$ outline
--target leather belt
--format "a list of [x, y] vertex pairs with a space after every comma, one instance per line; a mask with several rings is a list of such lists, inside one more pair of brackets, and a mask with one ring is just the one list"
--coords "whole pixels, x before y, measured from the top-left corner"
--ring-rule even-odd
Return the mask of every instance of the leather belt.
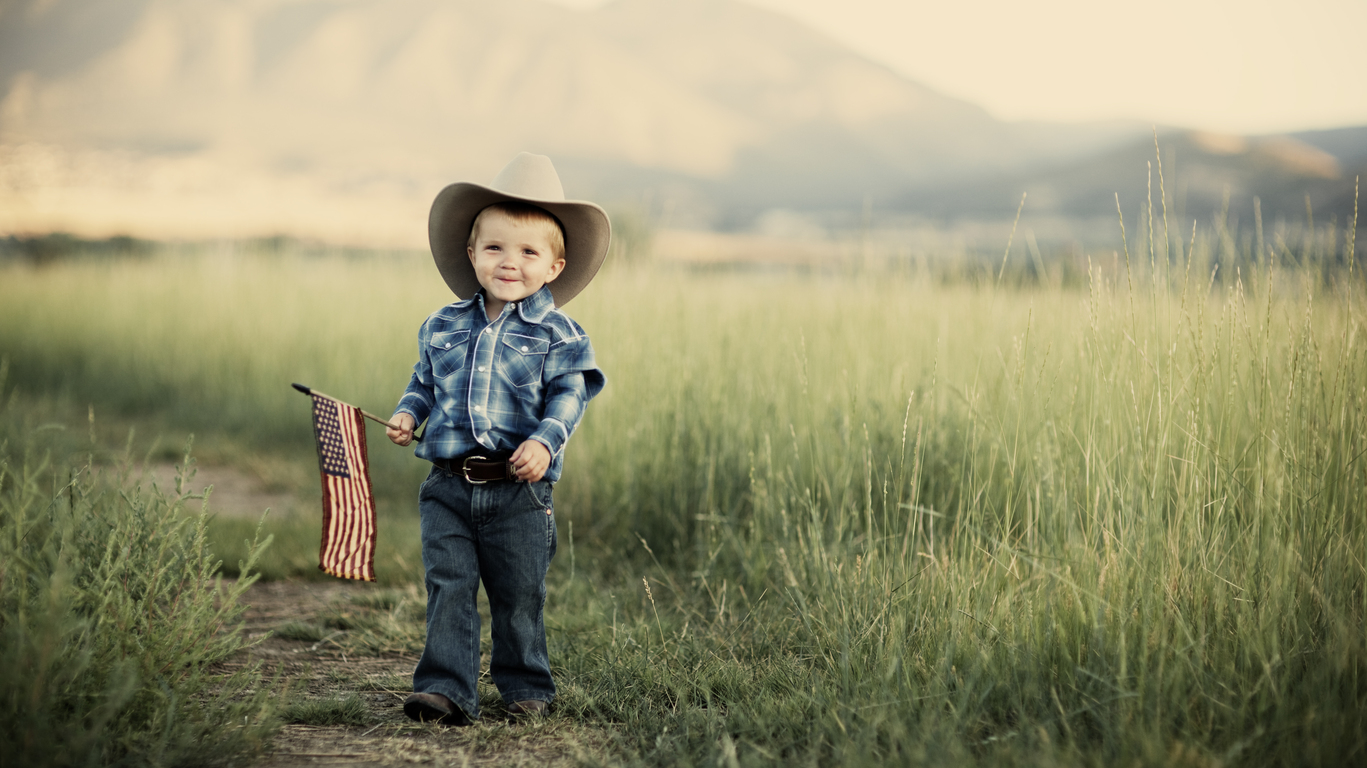
[[452, 459], [436, 459], [432, 461], [435, 466], [447, 472], [458, 476], [472, 484], [516, 480], [515, 470], [509, 460], [511, 453], [490, 452], [486, 454], [474, 453]]

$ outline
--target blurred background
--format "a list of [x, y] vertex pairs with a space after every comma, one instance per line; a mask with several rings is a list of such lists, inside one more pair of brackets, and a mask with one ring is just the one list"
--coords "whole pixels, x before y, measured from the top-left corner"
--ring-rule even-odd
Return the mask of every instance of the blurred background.
[[[639, 765], [1361, 765], [1367, 750], [1367, 233], [1357, 231], [1356, 179], [1367, 169], [1366, 1], [1360, 0], [1032, 0], [0, 0], [0, 754], [16, 765], [197, 764], [270, 743], [274, 703], [355, 704], [349, 730], [295, 715], [323, 752], [271, 748], [271, 760], [384, 759]], [[410, 379], [418, 325], [452, 298], [427, 253], [427, 210], [440, 188], [459, 179], [487, 182], [520, 150], [551, 155], [571, 197], [603, 203], [615, 224], [608, 265], [568, 309], [588, 332], [609, 382], [574, 435], [554, 503], [558, 548], [545, 615], [560, 695], [548, 730], [469, 729], [426, 752], [396, 724], [407, 675], [361, 676], [358, 658], [414, 658], [425, 638], [417, 489], [431, 467], [369, 425], [369, 459], [378, 512], [377, 587], [315, 609], [335, 585], [281, 592], [279, 581], [319, 579], [319, 472], [303, 383], [385, 415]], [[263, 649], [284, 676], [206, 697], [224, 603], [202, 588], [219, 558], [224, 576], [264, 575], [243, 601], [283, 607], [253, 626], [278, 632]]]
[[1176, 221], [1230, 219], [1346, 224], [1353, 216], [1354, 178], [1367, 168], [1367, 83], [1356, 37], [1367, 25], [1367, 4], [1342, 0], [1301, 3], [1157, 0], [1138, 7], [1056, 0], [1026, 5], [1005, 2], [925, 3], [876, 0], [503, 0], [0, 0], [0, 235], [9, 252], [60, 248], [62, 240], [204, 240], [282, 238], [345, 247], [425, 250], [427, 205], [442, 186], [456, 180], [487, 181], [520, 149], [552, 155], [571, 197], [605, 202], [634, 251], [692, 261], [810, 260], [873, 243], [911, 255], [1003, 246], [1023, 193], [1030, 237], [1044, 252], [1117, 246], [1117, 205], [1135, 221], [1152, 200], [1171, 201]]

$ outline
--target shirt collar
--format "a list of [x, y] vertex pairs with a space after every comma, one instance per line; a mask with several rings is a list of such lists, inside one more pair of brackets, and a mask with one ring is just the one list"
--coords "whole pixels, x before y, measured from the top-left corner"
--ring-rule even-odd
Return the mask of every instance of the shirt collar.
[[[525, 322], [539, 324], [555, 307], [554, 298], [547, 285], [543, 285], [536, 293], [516, 303], [517, 311]], [[484, 289], [480, 288], [470, 299], [458, 303], [468, 305], [472, 304], [481, 314], [487, 317], [484, 302]]]
[[538, 324], [555, 308], [554, 299], [548, 285], [543, 285], [536, 293], [518, 302], [517, 310], [524, 321], [534, 324]]

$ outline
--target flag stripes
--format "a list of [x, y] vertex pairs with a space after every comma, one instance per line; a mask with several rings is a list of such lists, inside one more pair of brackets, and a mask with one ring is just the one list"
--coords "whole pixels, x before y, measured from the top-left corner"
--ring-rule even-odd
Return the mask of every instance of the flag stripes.
[[337, 577], [374, 582], [374, 557], [376, 534], [375, 505], [370, 479], [363, 417], [360, 410], [344, 403], [313, 395], [315, 436], [319, 451], [323, 504], [323, 533], [320, 548], [320, 570]]

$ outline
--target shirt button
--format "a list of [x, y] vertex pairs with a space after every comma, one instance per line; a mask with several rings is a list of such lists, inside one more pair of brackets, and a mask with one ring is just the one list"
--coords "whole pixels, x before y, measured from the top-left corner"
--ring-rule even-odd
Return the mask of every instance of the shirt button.
[[478, 369], [479, 372], [483, 372], [485, 371], [485, 367], [483, 366], [479, 366]]
[[492, 333], [492, 328], [487, 326], [484, 332], [485, 333]]
[[521, 351], [525, 353], [526, 352], [528, 352], [529, 348], [525, 345], [521, 347]]
[[509, 304], [510, 309], [512, 310], [516, 310], [517, 306], [517, 302], [514, 302]]
[[483, 409], [481, 405], [476, 405], [474, 410], [477, 412], [482, 412]]
[[447, 349], [451, 348], [451, 344], [452, 343], [448, 342], [446, 343], [445, 344], [445, 348]]

